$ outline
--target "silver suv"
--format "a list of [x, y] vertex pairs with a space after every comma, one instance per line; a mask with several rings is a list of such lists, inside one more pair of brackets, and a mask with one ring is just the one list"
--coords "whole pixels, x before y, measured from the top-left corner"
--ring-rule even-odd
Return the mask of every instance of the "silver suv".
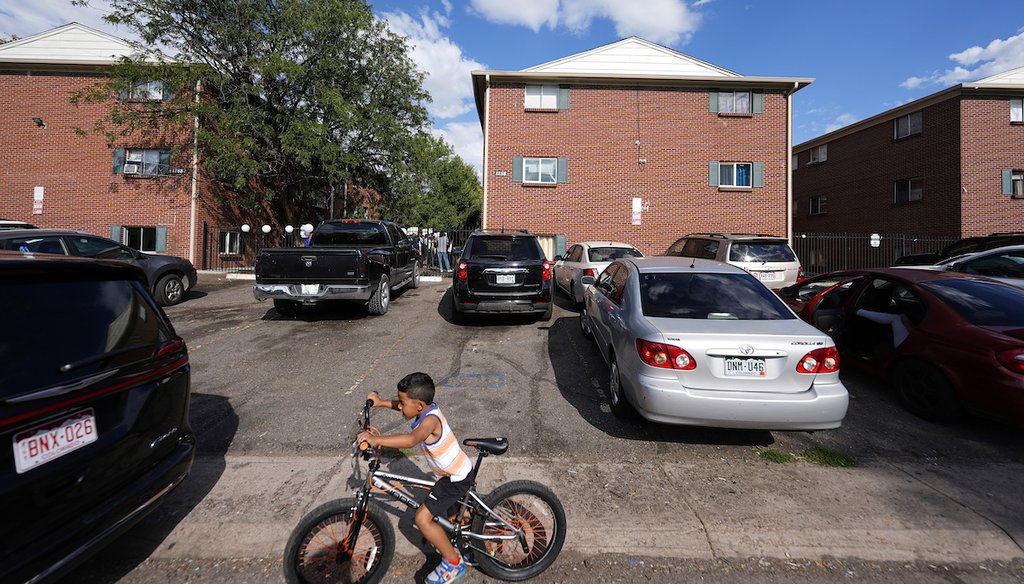
[[747, 270], [769, 288], [776, 289], [795, 284], [803, 275], [802, 268], [796, 255], [785, 238], [764, 235], [725, 233], [688, 234], [671, 245], [663, 255], [709, 259], [725, 262]]

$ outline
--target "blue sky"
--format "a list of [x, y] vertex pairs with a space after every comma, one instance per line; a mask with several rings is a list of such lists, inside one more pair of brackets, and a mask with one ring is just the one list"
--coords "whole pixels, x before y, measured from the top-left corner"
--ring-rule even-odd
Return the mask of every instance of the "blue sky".
[[[972, 81], [1024, 64], [1024, 14], [1020, 0], [989, 0], [969, 3], [941, 0], [838, 1], [782, 0], [428, 0], [419, 2], [384, 0], [371, 3], [377, 15], [410, 41], [414, 58], [427, 75], [426, 86], [435, 99], [429, 107], [436, 133], [445, 137], [465, 160], [479, 169], [482, 157], [482, 136], [473, 101], [469, 71], [474, 69], [519, 70], [636, 35], [747, 76], [810, 77], [817, 81], [794, 96], [794, 144], [799, 143], [960, 82]], [[99, 19], [108, 0], [91, 0], [90, 8], [74, 7], [66, 0], [9, 0], [0, 5], [0, 33], [25, 37], [74, 20], [126, 38], [130, 33], [106, 25]]]

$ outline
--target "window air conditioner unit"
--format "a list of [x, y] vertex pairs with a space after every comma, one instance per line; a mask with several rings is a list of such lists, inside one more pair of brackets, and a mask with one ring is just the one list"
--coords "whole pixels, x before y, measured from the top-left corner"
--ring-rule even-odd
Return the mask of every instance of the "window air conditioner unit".
[[141, 171], [141, 165], [137, 163], [126, 163], [123, 170], [124, 174], [139, 174]]

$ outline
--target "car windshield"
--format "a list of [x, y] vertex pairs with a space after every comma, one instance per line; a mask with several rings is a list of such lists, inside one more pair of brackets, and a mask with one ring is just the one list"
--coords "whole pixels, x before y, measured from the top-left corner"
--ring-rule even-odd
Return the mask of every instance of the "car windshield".
[[737, 241], [732, 243], [729, 254], [729, 261], [744, 262], [793, 262], [798, 261], [794, 253], [786, 241]]
[[369, 223], [324, 223], [317, 228], [312, 237], [311, 244], [318, 246], [347, 245], [386, 245], [387, 241], [384, 225]]
[[776, 296], [749, 274], [675, 273], [640, 273], [641, 302], [644, 315], [650, 317], [735, 320], [783, 320], [796, 318]]
[[933, 293], [945, 302], [972, 324], [982, 326], [1024, 327], [1024, 290], [1000, 283], [969, 279], [952, 278], [925, 282], [920, 285]]
[[535, 237], [516, 237], [474, 237], [470, 239], [462, 257], [471, 258], [487, 258], [503, 260], [541, 260], [546, 258]]
[[597, 263], [610, 262], [618, 259], [634, 257], [643, 257], [642, 253], [637, 250], [632, 248], [614, 247], [590, 247], [588, 254], [589, 262]]

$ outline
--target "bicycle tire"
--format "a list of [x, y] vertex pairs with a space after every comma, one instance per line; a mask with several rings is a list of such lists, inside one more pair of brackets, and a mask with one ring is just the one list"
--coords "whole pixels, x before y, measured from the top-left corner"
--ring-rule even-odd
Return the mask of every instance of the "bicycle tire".
[[[488, 507], [499, 513], [510, 523], [523, 530], [528, 548], [523, 548], [519, 541], [500, 542], [484, 541], [481, 545], [487, 553], [476, 552], [475, 556], [482, 571], [491, 577], [507, 581], [521, 581], [535, 577], [547, 569], [555, 560], [563, 547], [566, 530], [566, 518], [564, 509], [557, 497], [550, 489], [539, 483], [524, 480], [510, 482], [499, 486], [484, 499]], [[475, 533], [486, 535], [507, 532], [507, 528], [496, 524], [485, 512], [479, 510], [474, 518], [472, 526]]]
[[314, 509], [303, 518], [289, 536], [284, 557], [284, 579], [290, 584], [332, 583], [337, 584], [372, 584], [380, 581], [386, 573], [395, 552], [395, 534], [386, 513], [373, 502], [369, 502], [352, 559], [339, 559], [356, 503], [355, 499], [350, 498], [330, 501]]

